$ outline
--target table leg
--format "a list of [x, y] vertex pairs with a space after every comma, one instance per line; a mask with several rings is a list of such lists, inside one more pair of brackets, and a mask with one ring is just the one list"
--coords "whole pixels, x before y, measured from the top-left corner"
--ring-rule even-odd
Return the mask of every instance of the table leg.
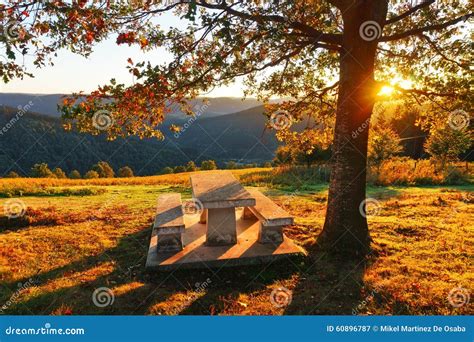
[[202, 224], [206, 223], [207, 215], [207, 209], [203, 209], [201, 213], [199, 223], [203, 223]]
[[255, 219], [255, 215], [252, 213], [248, 207], [244, 207], [243, 213], [242, 217], [244, 218], [242, 219]]
[[207, 209], [207, 229], [206, 244], [214, 246], [225, 245], [232, 245], [237, 243], [236, 218], [235, 208], [220, 208], [216, 209]]

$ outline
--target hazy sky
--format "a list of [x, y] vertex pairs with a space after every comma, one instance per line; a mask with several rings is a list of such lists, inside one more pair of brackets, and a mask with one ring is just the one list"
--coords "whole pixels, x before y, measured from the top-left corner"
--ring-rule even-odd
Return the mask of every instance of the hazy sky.
[[[44, 94], [55, 93], [69, 93], [81, 91], [89, 92], [97, 88], [97, 86], [106, 84], [112, 78], [116, 78], [120, 82], [127, 84], [132, 83], [132, 76], [127, 70], [127, 58], [131, 57], [134, 62], [150, 60], [152, 64], [158, 64], [170, 60], [170, 55], [163, 49], [158, 49], [144, 54], [138, 46], [119, 45], [115, 44], [116, 35], [113, 35], [110, 39], [101, 43], [94, 48], [94, 52], [87, 59], [79, 55], [74, 54], [67, 50], [58, 51], [58, 57], [54, 59], [54, 66], [50, 66], [37, 70], [32, 64], [32, 57], [26, 55], [24, 61], [29, 71], [33, 72], [34, 78], [17, 79], [5, 84], [0, 82], [0, 91], [8, 93], [16, 92], [21, 93], [40, 93]], [[239, 83], [229, 87], [217, 89], [205, 96], [228, 96], [239, 97], [243, 96], [242, 87]], [[164, 15], [159, 18], [160, 25], [165, 28], [185, 26], [186, 23], [169, 13]]]

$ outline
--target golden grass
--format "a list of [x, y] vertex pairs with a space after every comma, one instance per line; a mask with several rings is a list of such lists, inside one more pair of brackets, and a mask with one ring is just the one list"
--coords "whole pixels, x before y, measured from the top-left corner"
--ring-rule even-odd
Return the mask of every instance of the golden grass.
[[[201, 270], [148, 274], [143, 270], [149, 240], [150, 228], [157, 196], [162, 192], [177, 191], [189, 198], [188, 174], [121, 179], [75, 180], [40, 179], [0, 180], [1, 185], [27, 187], [32, 184], [42, 187], [102, 187], [105, 192], [87, 196], [21, 197], [26, 206], [27, 224], [17, 225], [0, 223], [0, 309], [3, 313], [16, 314], [350, 314], [472, 314], [472, 303], [454, 308], [448, 301], [449, 292], [458, 287], [471, 291], [474, 278], [470, 265], [474, 245], [473, 216], [473, 186], [449, 187], [370, 187], [368, 195], [380, 201], [379, 210], [369, 217], [373, 252], [366, 261], [339, 260], [319, 251], [315, 242], [324, 221], [327, 191], [325, 184], [306, 184], [300, 187], [277, 187], [266, 181], [268, 169], [233, 170], [247, 184], [257, 185], [296, 218], [295, 225], [286, 228], [286, 234], [310, 251], [309, 256], [268, 265], [215, 270]], [[113, 304], [102, 308], [93, 304], [92, 294], [98, 287], [108, 287], [115, 295]], [[292, 292], [292, 300], [289, 306], [278, 308], [270, 300], [271, 291], [284, 286]], [[0, 199], [1, 208], [8, 199]]]

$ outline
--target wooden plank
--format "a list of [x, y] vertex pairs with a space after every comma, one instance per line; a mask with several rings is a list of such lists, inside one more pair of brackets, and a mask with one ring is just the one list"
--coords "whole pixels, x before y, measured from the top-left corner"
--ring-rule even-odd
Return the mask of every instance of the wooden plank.
[[171, 193], [167, 194], [159, 195], [155, 219], [153, 227], [158, 230], [158, 234], [174, 234], [184, 232], [185, 227], [184, 220], [183, 216], [184, 216], [181, 199], [181, 195], [178, 193]]
[[229, 171], [213, 171], [209, 172], [202, 172], [191, 175], [191, 182], [193, 193], [193, 197], [196, 198], [203, 203], [203, 207], [207, 209], [225, 208], [236, 207], [251, 206], [255, 205], [255, 200], [250, 194]]
[[261, 221], [264, 226], [279, 226], [292, 225], [294, 221], [293, 217], [283, 209], [266, 196], [256, 189], [248, 189], [248, 191], [256, 200], [256, 205], [248, 208]]

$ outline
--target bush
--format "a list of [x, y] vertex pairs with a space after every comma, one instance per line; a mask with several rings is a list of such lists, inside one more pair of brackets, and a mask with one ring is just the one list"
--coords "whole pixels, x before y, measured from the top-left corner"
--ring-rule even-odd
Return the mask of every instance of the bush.
[[51, 171], [46, 163], [39, 163], [41, 164], [36, 164], [32, 167], [31, 172], [31, 176], [34, 178], [56, 178], [55, 174]]
[[53, 170], [54, 175], [59, 179], [63, 179], [67, 178], [65, 172], [60, 168], [58, 167]]
[[174, 172], [173, 168], [170, 167], [166, 167], [162, 169], [161, 174], [170, 174]]
[[387, 127], [377, 126], [373, 129], [370, 132], [368, 144], [368, 161], [369, 165], [374, 165], [378, 169], [383, 161], [389, 159], [403, 151], [398, 134], [391, 129]]
[[272, 166], [272, 164], [270, 162], [266, 162], [262, 164], [262, 167], [265, 168], [271, 168]]
[[433, 129], [430, 131], [430, 135], [424, 146], [426, 150], [440, 165], [441, 169], [444, 169], [447, 163], [458, 160], [458, 156], [462, 153], [468, 150], [471, 145], [471, 135], [468, 131], [452, 129], [449, 125]]
[[369, 175], [369, 179], [376, 184], [381, 185], [426, 185], [439, 184], [443, 183], [443, 176], [436, 172], [435, 164], [430, 160], [416, 160], [406, 157], [401, 157], [397, 158], [393, 158], [382, 162], [378, 173]]
[[206, 160], [208, 161], [203, 161], [201, 164], [201, 170], [216, 170], [217, 168], [217, 166], [214, 160]]
[[20, 178], [20, 175], [14, 171], [10, 171], [6, 176], [6, 178]]
[[192, 172], [197, 170], [197, 167], [195, 163], [193, 162], [195, 161], [189, 161], [186, 166], [186, 171], [188, 172]]
[[323, 184], [329, 181], [330, 171], [329, 166], [322, 164], [324, 165], [305, 167], [307, 166], [282, 166], [274, 168], [270, 170], [257, 171], [244, 174], [239, 177], [240, 181], [245, 184], [258, 186], [262, 184], [269, 183], [273, 185], [281, 185], [293, 187], [296, 185], [302, 189], [306, 186], [310, 186]]
[[174, 173], [179, 173], [186, 172], [186, 168], [183, 166], [176, 166], [174, 169]]
[[134, 175], [133, 171], [130, 167], [126, 166], [121, 168], [120, 168], [118, 172], [118, 176], [124, 178], [130, 177], [134, 177]]
[[97, 172], [98, 173], [100, 178], [113, 178], [115, 175], [115, 173], [111, 166], [106, 162], [104, 161], [100, 161], [92, 167], [92, 170]]
[[80, 179], [81, 177], [81, 175], [78, 170], [74, 170], [70, 172], [69, 177], [71, 179]]
[[100, 178], [99, 173], [97, 171], [91, 170], [87, 172], [86, 173], [84, 176], [85, 179], [95, 179]]
[[233, 161], [229, 161], [230, 162], [227, 162], [225, 167], [227, 168], [225, 169], [237, 169], [238, 167], [237, 163]]
[[444, 169], [443, 176], [444, 182], [445, 184], [454, 185], [459, 185], [463, 184], [468, 183], [468, 174], [464, 172], [457, 167], [453, 166], [448, 166], [445, 171]]

